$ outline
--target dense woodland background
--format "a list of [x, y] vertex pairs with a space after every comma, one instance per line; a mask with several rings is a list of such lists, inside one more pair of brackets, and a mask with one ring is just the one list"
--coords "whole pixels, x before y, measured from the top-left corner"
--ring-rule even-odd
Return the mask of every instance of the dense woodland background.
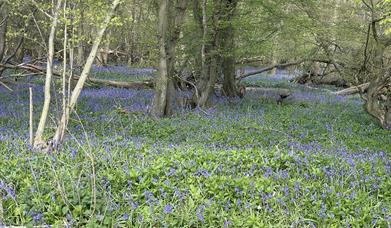
[[390, 178], [391, 128], [391, 0], [207, 0], [0, 0], [0, 161], [0, 225], [114, 226], [223, 227], [326, 226], [389, 227], [391, 223], [391, 182]]

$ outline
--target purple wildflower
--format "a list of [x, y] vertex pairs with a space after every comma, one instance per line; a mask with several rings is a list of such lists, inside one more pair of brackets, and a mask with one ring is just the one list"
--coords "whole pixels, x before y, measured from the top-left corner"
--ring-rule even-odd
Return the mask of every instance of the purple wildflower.
[[168, 214], [172, 213], [174, 208], [173, 207], [171, 204], [167, 204], [164, 209], [164, 213]]
[[205, 221], [204, 217], [202, 213], [204, 212], [204, 206], [201, 206], [196, 209], [196, 214], [198, 218], [201, 222], [205, 223]]
[[34, 213], [33, 211], [32, 215], [33, 221], [36, 223], [40, 222], [43, 216], [44, 215], [40, 212], [38, 213]]
[[169, 173], [166, 175], [170, 177], [171, 176], [175, 175], [176, 171], [177, 170], [171, 167]]

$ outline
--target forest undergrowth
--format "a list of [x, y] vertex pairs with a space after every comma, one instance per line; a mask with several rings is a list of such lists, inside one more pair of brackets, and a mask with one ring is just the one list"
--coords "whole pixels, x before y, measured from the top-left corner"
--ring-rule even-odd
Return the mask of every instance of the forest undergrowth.
[[[290, 88], [293, 94], [280, 105], [276, 104], [276, 94], [249, 91], [243, 99], [226, 99], [216, 94], [211, 108], [191, 110], [187, 107], [177, 107], [174, 117], [157, 120], [147, 115], [153, 98], [153, 90], [129, 90], [113, 88], [87, 88], [83, 91], [76, 113], [72, 117], [66, 143], [61, 151], [45, 154], [32, 152], [28, 145], [28, 85], [18, 85], [17, 93], [0, 88], [0, 224], [47, 225], [78, 227], [82, 226], [153, 227], [312, 227], [317, 226], [352, 227], [386, 227], [391, 225], [391, 134], [379, 126], [377, 122], [364, 111], [360, 97], [342, 97], [333, 95], [328, 89], [319, 89], [289, 84], [286, 72], [281, 71], [275, 76], [262, 75], [247, 79], [246, 84]], [[35, 117], [37, 122], [42, 99], [42, 87], [34, 84]], [[121, 79], [135, 80], [134, 75], [121, 68], [116, 74], [122, 74]], [[100, 71], [96, 69], [96, 75], [107, 79], [114, 71]], [[62, 104], [59, 100], [51, 104], [53, 109]], [[142, 75], [142, 70], [131, 70], [138, 75]]]

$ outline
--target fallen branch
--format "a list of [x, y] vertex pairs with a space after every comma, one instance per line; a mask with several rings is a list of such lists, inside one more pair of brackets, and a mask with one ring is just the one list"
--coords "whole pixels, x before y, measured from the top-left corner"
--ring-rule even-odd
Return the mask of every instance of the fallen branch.
[[281, 68], [288, 67], [301, 64], [302, 63], [306, 61], [307, 60], [300, 60], [300, 61], [288, 63], [282, 64], [275, 64], [259, 70], [257, 71], [252, 72], [245, 74], [242, 75], [236, 78], [236, 79], [240, 81], [241, 80], [247, 77], [262, 73], [273, 70], [275, 68]]
[[93, 78], [89, 78], [88, 81], [97, 84], [101, 84], [107, 86], [115, 87], [119, 88], [132, 89], [152, 89], [154, 86], [153, 80], [147, 80], [140, 82], [127, 82], [110, 80], [106, 80]]
[[279, 88], [274, 88], [256, 87], [246, 87], [246, 91], [254, 91], [264, 93], [266, 94], [267, 93], [277, 94], [281, 96], [287, 96], [291, 95], [291, 91], [289, 89]]
[[4, 83], [1, 81], [0, 80], [0, 85], [4, 86], [6, 89], [12, 92], [13, 90]]
[[[88, 82], [96, 84], [100, 84], [113, 87], [131, 89], [150, 89], [154, 87], [153, 81], [152, 80], [148, 80], [140, 82], [124, 82], [120, 81], [108, 80], [93, 78], [89, 77]], [[39, 74], [44, 75], [47, 69], [36, 65], [28, 64], [16, 65], [4, 64], [0, 64], [0, 67], [5, 68], [12, 69], [16, 69], [27, 70], [36, 74]], [[57, 77], [61, 77], [62, 76], [60, 72], [53, 71], [53, 75]], [[80, 76], [74, 76], [73, 75], [72, 80], [79, 80]]]
[[343, 66], [345, 64], [337, 62], [336, 62], [332, 60], [322, 59], [305, 59], [294, 62], [281, 64], [275, 64], [264, 68], [257, 71], [251, 72], [237, 77], [236, 79], [240, 81], [241, 80], [247, 77], [266, 72], [270, 71], [276, 68], [283, 68], [298, 65], [308, 61], [313, 62], [318, 62], [323, 63], [332, 64], [338, 69], [337, 65], [339, 65]]
[[[335, 74], [339, 72], [336, 70], [330, 70], [332, 71], [325, 72], [322, 74], [316, 74], [312, 72], [301, 74], [303, 75], [294, 78], [290, 80], [290, 82], [295, 83], [306, 85], [306, 84], [325, 85], [333, 85], [339, 87], [346, 87], [347, 83], [342, 77], [338, 76], [340, 74]], [[332, 74], [334, 74], [336, 75], [332, 75]]]
[[356, 86], [350, 87], [346, 89], [335, 92], [333, 93], [336, 95], [345, 96], [349, 95], [353, 95], [362, 92], [366, 92], [369, 87], [370, 83], [366, 83]]

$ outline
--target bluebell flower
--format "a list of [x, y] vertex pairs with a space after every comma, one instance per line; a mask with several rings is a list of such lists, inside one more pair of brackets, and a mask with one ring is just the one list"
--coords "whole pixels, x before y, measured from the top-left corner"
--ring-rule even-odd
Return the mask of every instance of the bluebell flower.
[[169, 176], [169, 177], [174, 175], [176, 173], [176, 169], [175, 169], [171, 167], [168, 174], [166, 175]]
[[204, 206], [201, 206], [196, 209], [196, 214], [198, 218], [201, 222], [205, 223], [205, 220], [203, 214], [204, 210]]
[[41, 220], [43, 216], [44, 215], [40, 212], [37, 213], [33, 212], [32, 215], [33, 220], [35, 223], [39, 223]]
[[174, 208], [173, 207], [171, 204], [167, 204], [164, 209], [164, 213], [168, 214], [172, 213]]
[[225, 220], [224, 223], [224, 228], [228, 228], [231, 224], [232, 226], [232, 222], [228, 220]]

